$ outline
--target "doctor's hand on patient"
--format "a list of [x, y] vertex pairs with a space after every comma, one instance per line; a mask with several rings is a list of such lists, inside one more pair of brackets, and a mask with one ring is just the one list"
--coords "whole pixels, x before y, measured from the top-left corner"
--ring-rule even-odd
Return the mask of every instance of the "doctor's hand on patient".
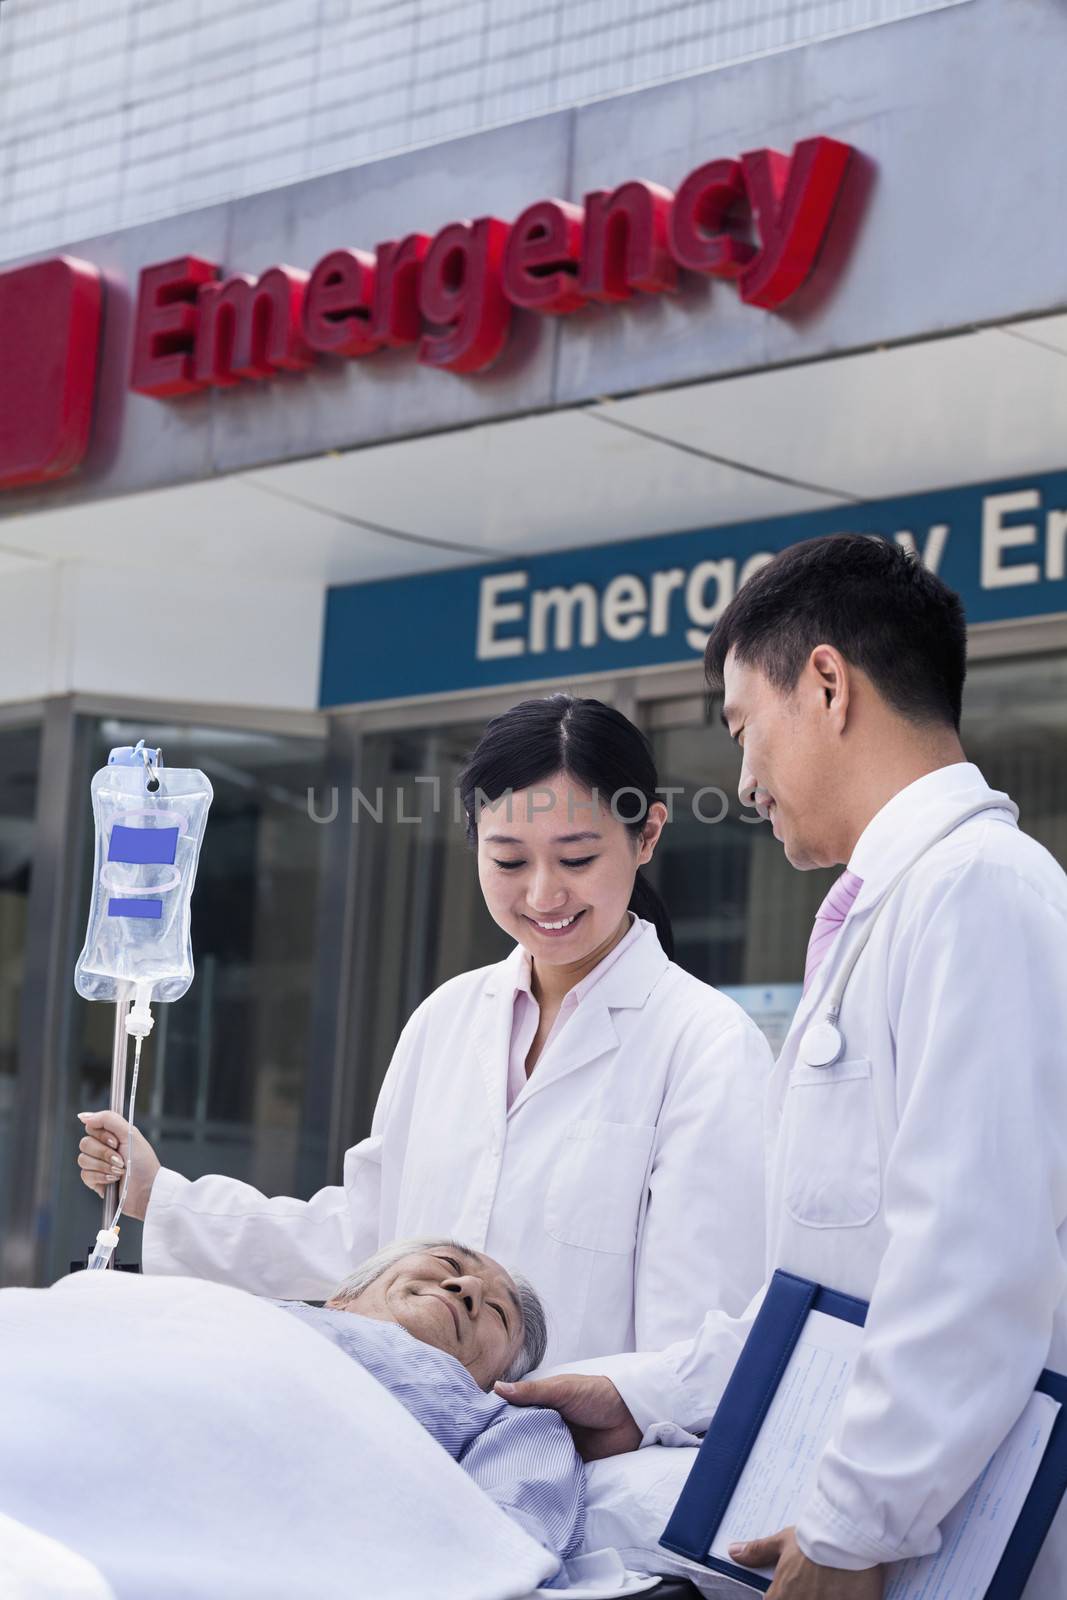
[[881, 1566], [857, 1571], [821, 1566], [808, 1559], [800, 1549], [791, 1526], [770, 1537], [730, 1546], [729, 1557], [740, 1565], [754, 1568], [775, 1567], [775, 1575], [765, 1600], [883, 1600], [884, 1570]]
[[[130, 1128], [125, 1118], [116, 1112], [104, 1110], [77, 1114], [85, 1129], [85, 1136], [80, 1140], [78, 1161], [82, 1182], [103, 1199], [106, 1186], [123, 1180], [130, 1151]], [[132, 1172], [124, 1210], [127, 1216], [144, 1220], [153, 1183], [161, 1165], [147, 1139], [134, 1127]]]
[[615, 1386], [607, 1377], [596, 1375], [563, 1374], [558, 1376], [495, 1384], [495, 1391], [504, 1399], [516, 1406], [533, 1405], [557, 1410], [570, 1428], [575, 1445], [585, 1462], [637, 1450], [640, 1443], [641, 1432]]

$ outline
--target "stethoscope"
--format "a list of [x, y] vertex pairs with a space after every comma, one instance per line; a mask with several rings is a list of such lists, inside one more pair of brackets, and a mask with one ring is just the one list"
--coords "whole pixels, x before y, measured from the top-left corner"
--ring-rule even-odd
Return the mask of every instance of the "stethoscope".
[[841, 1059], [845, 1048], [845, 1042], [838, 1021], [847, 984], [884, 908], [895, 889], [933, 847], [966, 822], [986, 811], [1011, 811], [1018, 817], [1018, 808], [1004, 795], [975, 804], [956, 817], [934, 838], [924, 843], [923, 847], [893, 878], [842, 965], [829, 996], [824, 1016], [807, 1029], [800, 1042], [799, 1058], [807, 1067], [828, 1069]]

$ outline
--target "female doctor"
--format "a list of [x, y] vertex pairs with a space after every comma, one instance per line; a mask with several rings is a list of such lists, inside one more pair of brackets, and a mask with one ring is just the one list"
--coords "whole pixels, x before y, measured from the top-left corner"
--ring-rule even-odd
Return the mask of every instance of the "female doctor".
[[[708, 1304], [739, 1314], [761, 1281], [764, 1245], [764, 1168], [761, 1103], [772, 1059], [762, 1034], [735, 1003], [674, 965], [667, 913], [638, 870], [651, 859], [666, 818], [648, 741], [623, 715], [596, 700], [555, 696], [523, 702], [489, 723], [459, 782], [487, 910], [517, 944], [507, 960], [448, 980], [422, 1003], [403, 1030], [380, 1093], [370, 1135], [346, 1152], [343, 1187], [328, 1187], [307, 1200], [265, 1197], [241, 1181], [218, 1175], [191, 1181], [163, 1167], [136, 1131], [127, 1212], [144, 1218], [144, 1271], [192, 1275], [279, 1297], [321, 1298], [359, 1261], [393, 1238], [450, 1233], [524, 1274], [537, 1286], [551, 1314], [548, 1365], [632, 1350], [654, 1351], [697, 1332]], [[119, 1115], [84, 1112], [79, 1161], [83, 1182], [101, 1194], [128, 1155], [128, 1126]]]

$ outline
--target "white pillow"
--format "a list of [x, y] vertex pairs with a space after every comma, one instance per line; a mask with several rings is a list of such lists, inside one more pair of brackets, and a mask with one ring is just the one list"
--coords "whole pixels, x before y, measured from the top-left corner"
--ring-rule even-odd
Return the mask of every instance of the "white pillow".
[[[698, 1453], [696, 1448], [652, 1445], [632, 1453], [590, 1463], [587, 1467], [587, 1517], [584, 1549], [590, 1551], [609, 1546], [618, 1550], [627, 1568], [641, 1572], [688, 1578], [708, 1600], [751, 1600], [751, 1588], [665, 1550], [657, 1542], [665, 1528]], [[656, 1590], [652, 1590], [648, 1600], [655, 1600]]]

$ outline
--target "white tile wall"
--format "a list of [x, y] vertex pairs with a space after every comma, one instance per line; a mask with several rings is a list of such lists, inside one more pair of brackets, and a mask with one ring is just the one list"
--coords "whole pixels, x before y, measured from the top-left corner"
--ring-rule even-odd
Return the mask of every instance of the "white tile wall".
[[966, 0], [0, 0], [0, 260], [260, 189], [402, 149], [730, 62], [960, 3]]

